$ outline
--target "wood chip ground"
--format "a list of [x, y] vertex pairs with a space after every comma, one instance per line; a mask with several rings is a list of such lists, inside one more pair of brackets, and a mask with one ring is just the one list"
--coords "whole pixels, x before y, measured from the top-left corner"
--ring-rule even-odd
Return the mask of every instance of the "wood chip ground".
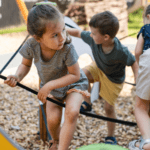
[[[28, 150], [47, 150], [47, 145], [44, 145], [43, 141], [39, 139], [37, 133], [39, 130], [39, 117], [38, 113], [39, 107], [39, 103], [37, 97], [29, 92], [25, 90], [18, 87], [12, 88], [8, 86], [3, 84], [3, 80], [0, 78], [0, 127], [15, 141], [24, 148]], [[102, 120], [92, 118], [80, 115], [78, 119], [75, 133], [70, 145], [69, 150], [74, 150], [84, 145], [88, 145], [94, 143], [100, 143], [104, 142], [104, 139], [107, 135], [107, 125], [106, 127], [107, 122]], [[135, 87], [131, 85], [125, 84], [124, 85], [123, 89], [119, 96], [115, 105], [116, 109], [117, 119], [120, 119], [133, 122], [136, 122], [133, 112], [135, 100]], [[116, 123], [115, 135], [120, 146], [127, 148], [129, 142], [140, 137], [140, 133], [138, 127], [132, 127], [123, 125]], [[24, 39], [27, 33], [20, 34], [14, 34], [0, 35], [0, 54], [4, 54], [10, 52], [14, 52], [19, 46]], [[36, 70], [33, 64], [30, 72], [24, 79], [21, 83], [26, 85], [38, 91], [38, 78]], [[97, 115], [105, 115], [104, 108], [103, 110], [104, 100], [102, 99], [97, 99], [93, 104], [93, 108]], [[81, 68], [90, 63], [91, 61], [90, 57], [85, 54], [80, 57], [79, 62]], [[126, 67], [126, 81], [134, 83], [133, 73], [132, 72], [131, 67]], [[3, 75], [7, 76], [7, 75], [15, 73], [16, 68], [11, 68], [13, 69], [8, 69], [3, 72]]]

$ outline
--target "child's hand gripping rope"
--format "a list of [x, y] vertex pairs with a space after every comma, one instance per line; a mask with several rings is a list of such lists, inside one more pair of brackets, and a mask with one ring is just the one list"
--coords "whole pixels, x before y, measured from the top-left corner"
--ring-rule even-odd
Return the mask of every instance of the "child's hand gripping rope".
[[14, 75], [10, 75], [6, 78], [8, 79], [4, 81], [4, 83], [10, 85], [8, 86], [15, 87], [17, 83], [18, 81], [19, 83], [19, 79], [18, 76]]
[[47, 99], [48, 95], [51, 91], [48, 85], [49, 84], [46, 84], [39, 90], [38, 95], [38, 99], [40, 99], [44, 104], [46, 101], [46, 97]]

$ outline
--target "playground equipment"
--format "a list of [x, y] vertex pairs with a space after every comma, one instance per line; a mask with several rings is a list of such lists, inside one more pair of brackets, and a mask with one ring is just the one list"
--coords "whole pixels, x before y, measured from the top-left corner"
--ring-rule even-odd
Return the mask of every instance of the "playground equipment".
[[[73, 37], [72, 36], [72, 41], [75, 48], [76, 49], [79, 56], [83, 54], [87, 53], [94, 59], [92, 55], [92, 53], [90, 47], [86, 44], [80, 39]], [[136, 125], [136, 123], [128, 122], [121, 120], [113, 119], [101, 116], [96, 115], [91, 113], [80, 112], [80, 113], [88, 116], [97, 118], [102, 119], [108, 121], [110, 121], [124, 124], [134, 126]], [[40, 127], [40, 131], [41, 139], [43, 139], [43, 141], [46, 141], [47, 139], [47, 135], [45, 134], [47, 131], [45, 125], [46, 123], [43, 122], [44, 117], [43, 116], [43, 111], [40, 106], [40, 125], [43, 124], [43, 125], [44, 126]], [[97, 99], [98, 99], [99, 93], [99, 83], [97, 82], [98, 83], [94, 83], [92, 91], [91, 102], [92, 102]], [[65, 18], [65, 23], [67, 28], [68, 26], [80, 29], [70, 18], [66, 17]], [[20, 5], [21, 10], [24, 14], [24, 18], [26, 21], [27, 15], [27, 11], [21, 9], [25, 9], [24, 5], [22, 5], [21, 4], [21, 2], [19, 3], [21, 6]], [[33, 91], [33, 90], [22, 85], [18, 83], [17, 85], [27, 89], [31, 91], [32, 93], [37, 94], [37, 92]], [[0, 74], [1, 74], [3, 70], [8, 66], [6, 65], [0, 72]], [[4, 80], [7, 78], [0, 75], [0, 78], [4, 79]], [[58, 103], [57, 103], [53, 100], [52, 99], [48, 99], [57, 104], [60, 104]], [[63, 124], [64, 118], [64, 117], [63, 117], [62, 122]], [[16, 53], [20, 50], [18, 49]], [[40, 105], [44, 105], [42, 104], [40, 103]], [[10, 59], [9, 63], [11, 61]], [[21, 1], [22, 1], [23, 0], [19, 0]], [[64, 104], [63, 107], [65, 106]], [[64, 113], [64, 108], [63, 111]], [[85, 50], [86, 48], [86, 52]], [[44, 131], [46, 132], [43, 132]]]
[[0, 142], [1, 140], [0, 149], [3, 150], [24, 150], [24, 149], [12, 140], [2, 129], [1, 127], [0, 129]]
[[[93, 59], [94, 59], [92, 55], [92, 53], [90, 47], [80, 39], [78, 38], [72, 37], [72, 42], [75, 47], [75, 49], [76, 49], [79, 56], [86, 53], [90, 55], [92, 58]], [[136, 126], [136, 123], [132, 122], [125, 121], [116, 119], [109, 118], [102, 116], [97, 115], [92, 113], [82, 112], [80, 112], [81, 114], [96, 118], [106, 120], [104, 121], [109, 121], [123, 124], [131, 126]], [[91, 102], [92, 102], [97, 99], [98, 99], [99, 95], [98, 92], [99, 94], [99, 82], [95, 82], [93, 86], [91, 98]], [[45, 141], [47, 140], [47, 132], [46, 128], [44, 124], [45, 123], [43, 120], [43, 118], [40, 118], [40, 123], [42, 123], [43, 125], [44, 126], [40, 127], [40, 135], [42, 135], [41, 138], [44, 142]], [[70, 18], [66, 17], [64, 18], [65, 20], [65, 24], [69, 24], [68, 25], [79, 29], [79, 28]], [[17, 85], [33, 93], [34, 94], [36, 94], [39, 93], [19, 83], [17, 83]], [[48, 98], [47, 100], [49, 100], [63, 107], [65, 107], [65, 105], [60, 103], [60, 104], [57, 102], [53, 100]], [[5, 77], [1, 75], [0, 74], [0, 78], [4, 79], [4, 80], [7, 78]], [[62, 119], [62, 124], [64, 121], [64, 116]], [[41, 115], [42, 117], [42, 112], [40, 113]], [[64, 108], [63, 111], [64, 113]], [[44, 133], [42, 132], [45, 131]], [[67, 25], [66, 26], [67, 28]]]
[[28, 12], [27, 8], [25, 4], [22, 0], [16, 0], [16, 2], [21, 12], [24, 19], [27, 25], [27, 20]]

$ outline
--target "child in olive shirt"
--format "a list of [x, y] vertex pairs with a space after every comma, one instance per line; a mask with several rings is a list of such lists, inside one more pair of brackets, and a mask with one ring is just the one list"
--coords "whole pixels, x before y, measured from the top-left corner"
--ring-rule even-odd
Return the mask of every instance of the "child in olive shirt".
[[[115, 113], [114, 105], [119, 94], [123, 87], [123, 85], [125, 78], [125, 66], [131, 66], [134, 73], [135, 81], [136, 79], [138, 70], [138, 66], [134, 56], [131, 54], [127, 47], [123, 46], [120, 42], [117, 37], [115, 37], [117, 33], [119, 28], [119, 24], [118, 20], [111, 12], [107, 11], [101, 13], [99, 13], [93, 16], [90, 21], [89, 24], [91, 31], [91, 32], [87, 31], [83, 31], [75, 29], [67, 29], [68, 33], [73, 36], [81, 38], [90, 46], [95, 60], [88, 66], [83, 69], [89, 81], [89, 83], [100, 82], [100, 91], [99, 95], [105, 100], [105, 104], [104, 108], [106, 113], [106, 116], [112, 118], [116, 118]], [[108, 135], [105, 139], [105, 143], [108, 144], [117, 144], [116, 138], [114, 137], [115, 123], [109, 122], [107, 122], [108, 130]], [[90, 99], [90, 98], [85, 101], [84, 101], [81, 107], [82, 112], [83, 111], [90, 111], [92, 106]], [[89, 91], [91, 91], [91, 87], [89, 85]]]

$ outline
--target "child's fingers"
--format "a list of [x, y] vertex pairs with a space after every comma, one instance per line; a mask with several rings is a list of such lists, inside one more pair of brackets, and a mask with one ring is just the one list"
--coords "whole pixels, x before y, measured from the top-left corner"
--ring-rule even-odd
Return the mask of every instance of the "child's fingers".
[[8, 79], [4, 80], [4, 83], [7, 84], [10, 80], [10, 78], [6, 78]]
[[7, 78], [4, 82], [4, 83], [9, 85], [11, 83], [11, 79], [12, 78], [8, 77]]
[[7, 83], [9, 86], [14, 87], [15, 85], [15, 79], [11, 78]]
[[11, 87], [15, 87], [17, 83], [16, 79], [11, 78], [11, 82], [10, 85]]
[[3, 82], [6, 84], [7, 84], [12, 87], [16, 86], [17, 82], [15, 78], [11, 77], [7, 77], [7, 79]]
[[44, 97], [43, 102], [44, 104], [46, 101], [46, 97]]
[[44, 95], [43, 97], [42, 95], [41, 100], [44, 104], [46, 100], [45, 96]]
[[46, 101], [46, 97], [44, 95], [40, 94], [38, 94], [38, 99], [42, 101], [44, 104]]

